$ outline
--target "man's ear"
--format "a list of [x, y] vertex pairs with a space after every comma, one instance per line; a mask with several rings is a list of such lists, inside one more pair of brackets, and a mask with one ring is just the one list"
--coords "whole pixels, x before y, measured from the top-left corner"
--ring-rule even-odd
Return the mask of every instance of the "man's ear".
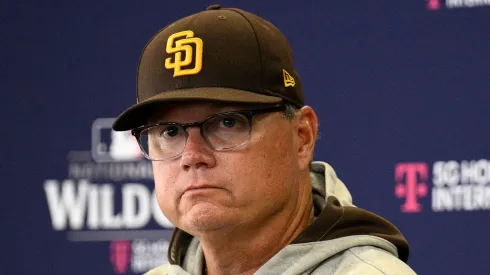
[[318, 119], [316, 114], [313, 109], [309, 106], [304, 106], [299, 110], [295, 117], [297, 127], [295, 128], [297, 133], [298, 164], [301, 170], [309, 170], [309, 165], [313, 158], [314, 148], [316, 142], [318, 131]]

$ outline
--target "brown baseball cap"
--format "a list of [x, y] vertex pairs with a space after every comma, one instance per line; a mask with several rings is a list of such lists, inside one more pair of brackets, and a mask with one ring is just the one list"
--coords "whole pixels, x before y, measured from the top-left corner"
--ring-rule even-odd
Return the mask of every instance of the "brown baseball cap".
[[120, 114], [113, 124], [113, 129], [117, 131], [125, 131], [144, 125], [150, 117], [150, 109], [163, 102], [198, 100], [217, 101], [235, 103], [278, 103], [286, 101], [300, 108], [305, 104], [299, 76], [294, 68], [292, 50], [285, 36], [271, 23], [249, 12], [234, 8], [222, 8], [218, 5], [212, 5], [204, 11], [183, 18], [165, 27], [154, 35], [143, 50], [137, 70], [137, 103]]

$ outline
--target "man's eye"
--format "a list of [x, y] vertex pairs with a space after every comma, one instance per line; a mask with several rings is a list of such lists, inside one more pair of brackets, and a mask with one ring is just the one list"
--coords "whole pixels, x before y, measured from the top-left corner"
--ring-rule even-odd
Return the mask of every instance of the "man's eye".
[[225, 118], [220, 120], [220, 127], [232, 128], [236, 126], [237, 120], [232, 118]]
[[164, 129], [162, 133], [163, 137], [167, 138], [171, 138], [177, 136], [179, 133], [179, 128], [174, 126], [170, 126], [165, 129]]

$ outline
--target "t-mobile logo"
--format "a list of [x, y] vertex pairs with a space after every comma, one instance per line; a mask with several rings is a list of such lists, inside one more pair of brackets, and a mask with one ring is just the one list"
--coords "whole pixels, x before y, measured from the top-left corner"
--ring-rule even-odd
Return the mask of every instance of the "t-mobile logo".
[[110, 259], [113, 265], [114, 270], [116, 274], [124, 274], [126, 271], [129, 264], [131, 260], [131, 245], [130, 241], [113, 241], [110, 245]]
[[405, 198], [405, 203], [401, 207], [401, 212], [414, 213], [422, 211], [422, 205], [418, 202], [418, 198], [427, 196], [428, 190], [427, 182], [428, 178], [428, 167], [426, 163], [397, 163], [395, 169], [395, 180], [397, 183], [395, 189], [395, 195], [399, 198]]
[[426, 0], [427, 4], [427, 9], [430, 10], [436, 10], [440, 9], [441, 5], [441, 0]]

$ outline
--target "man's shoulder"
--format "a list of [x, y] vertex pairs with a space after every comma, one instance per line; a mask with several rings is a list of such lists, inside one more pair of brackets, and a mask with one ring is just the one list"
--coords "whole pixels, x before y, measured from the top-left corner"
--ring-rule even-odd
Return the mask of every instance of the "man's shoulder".
[[187, 272], [179, 266], [177, 265], [165, 264], [152, 269], [143, 275], [189, 275], [189, 273]]
[[329, 259], [315, 269], [314, 274], [323, 274], [327, 270], [336, 275], [338, 274], [347, 275], [354, 274], [377, 275], [412, 275], [417, 274], [405, 263], [392, 254], [382, 249], [372, 246], [357, 246], [344, 251], [343, 253], [332, 259]]

